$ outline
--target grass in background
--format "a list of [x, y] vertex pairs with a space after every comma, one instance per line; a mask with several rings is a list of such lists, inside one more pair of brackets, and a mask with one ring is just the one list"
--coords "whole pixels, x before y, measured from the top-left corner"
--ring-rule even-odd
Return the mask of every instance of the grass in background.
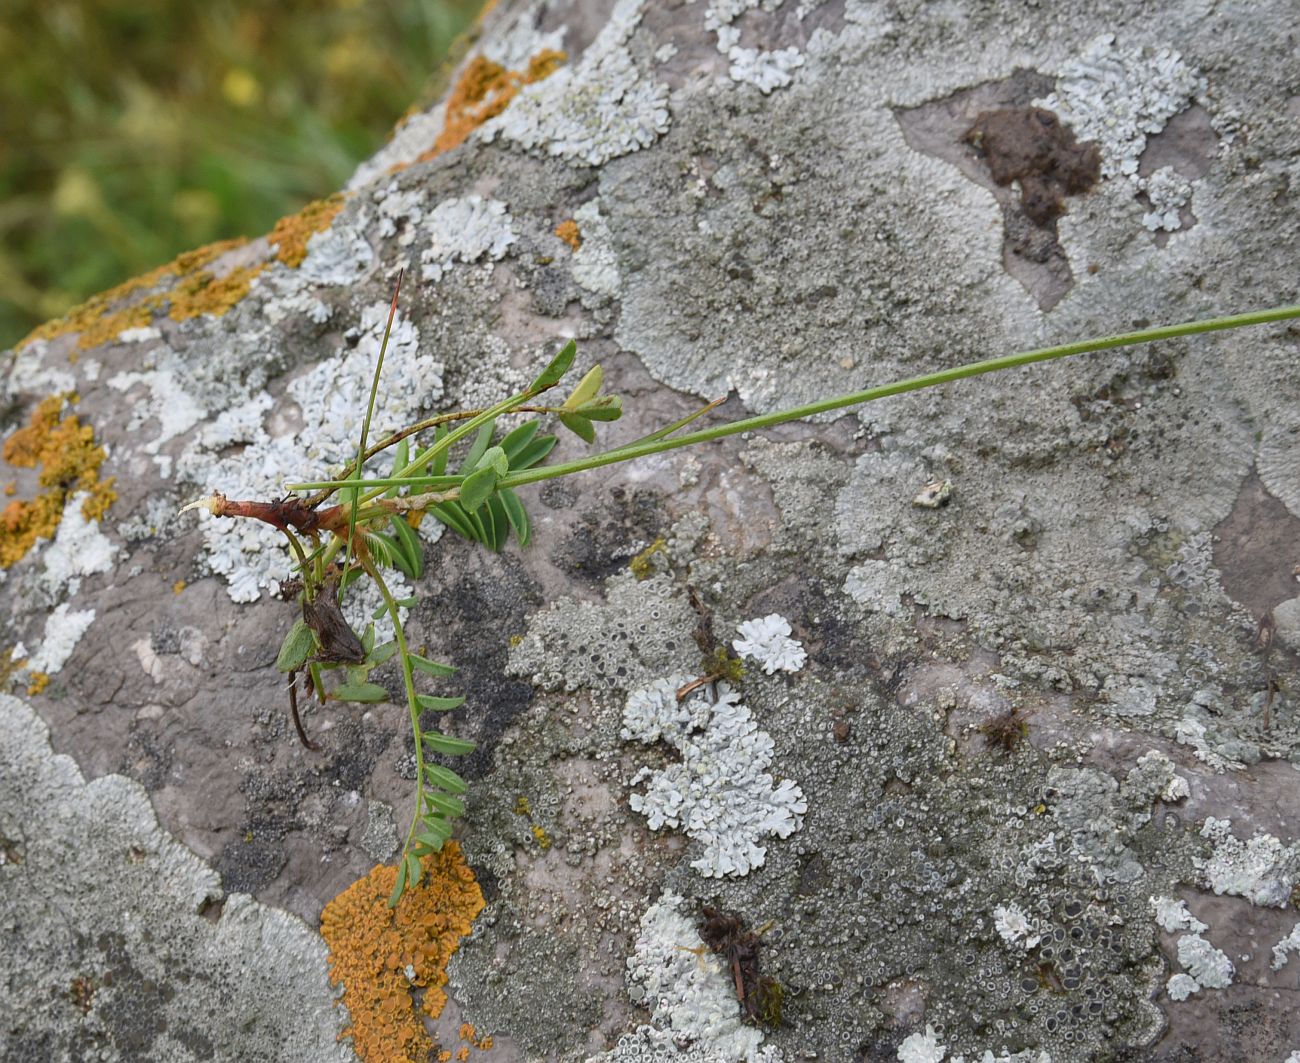
[[91, 295], [213, 240], [267, 232], [276, 219], [341, 186], [357, 163], [374, 151], [442, 65], [452, 42], [476, 15], [482, 0], [397, 0], [388, 4], [355, 0], [283, 0], [274, 4], [221, 0], [200, 4], [145, 0], [14, 0], [0, 27], [0, 350]]

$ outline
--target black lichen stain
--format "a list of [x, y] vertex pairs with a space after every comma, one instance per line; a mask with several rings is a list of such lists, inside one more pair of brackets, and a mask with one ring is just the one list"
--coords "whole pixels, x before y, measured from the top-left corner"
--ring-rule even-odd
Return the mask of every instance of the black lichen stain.
[[[487, 554], [474, 544], [461, 541], [445, 542], [441, 562], [416, 609], [420, 634], [429, 640], [429, 655], [458, 669], [455, 674], [426, 689], [434, 693], [466, 697], [465, 705], [446, 716], [446, 726], [456, 735], [475, 741], [478, 747], [470, 754], [441, 761], [468, 780], [479, 779], [492, 770], [499, 738], [532, 703], [535, 692], [530, 684], [506, 675], [510, 633], [526, 630], [528, 614], [545, 602], [539, 588], [519, 561], [507, 555]], [[405, 740], [412, 755], [415, 747], [408, 733]]]
[[737, 998], [751, 1021], [774, 1027], [780, 1026], [783, 992], [781, 984], [761, 972], [759, 954], [761, 939], [759, 934], [748, 929], [742, 917], [735, 913], [727, 912], [705, 905], [701, 910], [702, 922], [699, 931], [701, 938], [710, 951], [724, 958], [727, 970], [734, 982]]
[[214, 865], [228, 891], [254, 894], [273, 883], [287, 867], [291, 836], [305, 832], [313, 834], [319, 847], [338, 844], [330, 829], [311, 826], [320, 806], [342, 812], [338, 804], [348, 792], [364, 790], [380, 757], [392, 741], [393, 731], [371, 720], [364, 723], [352, 717], [343, 717], [321, 736], [327, 759], [324, 765], [291, 762], [291, 767], [280, 769], [263, 765], [244, 773], [239, 787], [247, 802], [244, 817], [234, 838], [219, 853]]
[[1100, 149], [1094, 141], [1078, 143], [1073, 132], [1054, 113], [1039, 107], [1027, 106], [985, 111], [979, 114], [964, 139], [975, 148], [988, 167], [993, 180], [1001, 186], [1020, 181], [1022, 211], [1036, 226], [1047, 227], [1064, 212], [1064, 196], [1085, 193], [1100, 177]]
[[155, 1040], [169, 1028], [163, 1016], [165, 1005], [175, 997], [175, 990], [169, 986], [157, 984], [145, 976], [133, 965], [127, 940], [121, 933], [104, 932], [94, 942], [103, 956], [105, 970], [100, 979], [101, 985], [113, 991], [98, 1010], [114, 1047], [128, 1059], [150, 1059]]
[[672, 522], [660, 493], [646, 489], [629, 490], [618, 485], [610, 490], [607, 503], [595, 511], [585, 514], [553, 556], [555, 564], [569, 575], [598, 584], [625, 567], [647, 544], [655, 541], [663, 528]]
[[253, 894], [275, 881], [287, 863], [283, 834], [276, 838], [260, 839], [246, 832], [243, 836], [224, 847], [214, 865], [221, 877], [223, 886], [230, 891]]

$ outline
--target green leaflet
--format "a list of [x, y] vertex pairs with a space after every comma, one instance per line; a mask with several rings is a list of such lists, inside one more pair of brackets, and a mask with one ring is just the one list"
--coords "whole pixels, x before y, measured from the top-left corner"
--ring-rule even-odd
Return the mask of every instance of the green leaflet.
[[426, 765], [425, 770], [428, 780], [434, 785], [453, 794], [464, 794], [468, 788], [467, 783], [456, 773], [439, 765]]
[[589, 444], [594, 444], [596, 437], [594, 427], [589, 419], [576, 413], [568, 412], [559, 414], [559, 419], [562, 424]]
[[575, 409], [597, 396], [603, 381], [603, 369], [598, 363], [590, 369], [563, 404], [566, 409]]
[[435, 810], [450, 818], [456, 818], [464, 815], [465, 807], [463, 801], [448, 794], [435, 791], [425, 793], [426, 802], [431, 811]]
[[546, 457], [558, 441], [556, 436], [544, 436], [533, 440], [521, 447], [516, 453], [511, 456], [511, 467], [515, 470], [527, 469], [535, 465]]
[[462, 483], [460, 491], [460, 504], [468, 513], [473, 514], [487, 499], [492, 494], [500, 474], [495, 467], [489, 466], [470, 474]]
[[394, 887], [388, 901], [388, 908], [395, 908], [406, 889], [409, 870], [409, 866], [405, 858], [399, 864]]
[[430, 731], [422, 734], [422, 739], [432, 750], [449, 755], [463, 755], [471, 752], [477, 747], [474, 742]]
[[576, 343], [571, 340], [562, 348], [530, 386], [530, 391], [535, 393], [553, 386], [561, 380], [570, 368], [576, 355]]
[[486, 450], [477, 463], [477, 469], [494, 468], [500, 477], [509, 472], [509, 460], [502, 446], [491, 446]]
[[467, 516], [457, 502], [445, 502], [432, 507], [429, 511], [433, 516], [464, 538], [477, 541]]
[[367, 663], [371, 665], [377, 665], [385, 663], [395, 655], [397, 651], [397, 645], [395, 641], [389, 641], [374, 648], [367, 656]]
[[495, 428], [495, 419], [486, 422], [479, 428], [471, 447], [462, 463], [459, 471], [463, 474], [468, 474], [479, 468], [481, 460], [487, 451]]
[[508, 520], [516, 535], [521, 546], [527, 546], [530, 538], [530, 522], [526, 512], [518, 497], [511, 489], [506, 488], [500, 490], [496, 496], [499, 500]]
[[426, 815], [421, 822], [423, 829], [418, 836], [427, 841], [428, 844], [436, 850], [440, 849], [451, 836], [453, 827], [450, 822], [439, 814], [435, 813]]
[[416, 698], [419, 708], [423, 711], [448, 711], [460, 707], [466, 700], [464, 696], [456, 697], [440, 697], [432, 695], [418, 694]]
[[578, 406], [573, 412], [594, 421], [611, 421], [618, 420], [622, 415], [621, 397], [616, 395], [606, 395]]
[[413, 669], [432, 675], [447, 676], [454, 674], [456, 669], [452, 666], [433, 661], [416, 654], [408, 654]]
[[417, 534], [405, 518], [399, 515], [394, 517], [391, 522], [395, 538], [401, 545], [402, 556], [407, 562], [409, 567], [403, 568], [412, 579], [419, 579], [423, 573], [423, 546]]
[[540, 428], [540, 421], [533, 420], [521, 424], [505, 436], [500, 445], [507, 457], [512, 467], [521, 467], [516, 460], [517, 456], [533, 439]]
[[290, 629], [283, 642], [276, 659], [276, 670], [286, 673], [300, 670], [315, 649], [315, 638], [310, 628], [300, 617]]
[[335, 686], [328, 696], [338, 702], [359, 702], [363, 704], [373, 704], [377, 702], [385, 702], [389, 697], [389, 692], [375, 682], [344, 682], [343, 686]]

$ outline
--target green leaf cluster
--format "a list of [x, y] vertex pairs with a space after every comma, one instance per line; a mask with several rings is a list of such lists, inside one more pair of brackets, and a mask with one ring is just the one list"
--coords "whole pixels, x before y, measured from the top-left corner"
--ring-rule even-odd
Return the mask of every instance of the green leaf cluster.
[[[498, 552], [505, 544], [512, 530], [522, 547], [531, 540], [531, 522], [519, 497], [512, 489], [498, 486], [498, 481], [510, 472], [531, 468], [545, 459], [557, 442], [554, 435], [539, 435], [540, 421], [530, 420], [514, 428], [497, 441], [495, 420], [482, 425], [461, 462], [459, 471], [464, 476], [458, 500], [450, 500], [430, 507], [429, 513], [459, 535]], [[445, 469], [446, 454], [430, 467], [433, 475], [441, 475]]]

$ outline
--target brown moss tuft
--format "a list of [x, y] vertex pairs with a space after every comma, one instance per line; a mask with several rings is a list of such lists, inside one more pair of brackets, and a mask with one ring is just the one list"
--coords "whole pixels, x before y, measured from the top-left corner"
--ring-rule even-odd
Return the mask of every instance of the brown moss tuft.
[[278, 260], [291, 268], [297, 268], [305, 260], [308, 242], [313, 235], [328, 228], [345, 204], [345, 196], [339, 192], [323, 199], [311, 202], [295, 214], [279, 219], [268, 237], [270, 243], [276, 247]]
[[568, 219], [558, 224], [554, 231], [555, 235], [567, 244], [575, 251], [581, 247], [582, 241], [579, 225], [574, 219]]
[[435, 1019], [445, 1006], [446, 965], [484, 905], [483, 895], [456, 842], [450, 840], [440, 853], [432, 854], [422, 860], [425, 873], [421, 886], [407, 890], [395, 910], [387, 906], [397, 875], [397, 867], [381, 864], [330, 902], [323, 911], [321, 934], [329, 946], [331, 983], [344, 986], [343, 1000], [352, 1022], [342, 1036], [351, 1038], [355, 1052], [367, 1063], [390, 1063], [427, 1058], [434, 1045], [413, 1005], [412, 987], [424, 988], [423, 1013]]
[[463, 144], [474, 130], [503, 112], [524, 85], [544, 80], [568, 59], [564, 52], [545, 49], [531, 58], [525, 71], [508, 71], [500, 64], [478, 55], [469, 61], [448, 97], [443, 129], [431, 149], [420, 156], [418, 161], [426, 161]]
[[76, 415], [63, 409], [77, 400], [75, 395], [53, 395], [38, 404], [27, 425], [10, 434], [0, 454], [12, 466], [40, 469], [38, 481], [42, 489], [32, 501], [14, 499], [0, 513], [0, 567], [8, 568], [25, 556], [39, 538], [53, 538], [68, 499], [77, 492], [88, 492], [81, 511], [87, 520], [99, 520], [117, 497], [113, 478], [101, 480], [98, 473], [106, 457], [104, 448], [94, 443], [92, 427], [81, 424]]
[[999, 747], [1008, 751], [1015, 751], [1028, 734], [1028, 724], [1020, 714], [1017, 706], [1008, 711], [993, 717], [980, 726], [979, 730], [984, 736], [988, 747]]

